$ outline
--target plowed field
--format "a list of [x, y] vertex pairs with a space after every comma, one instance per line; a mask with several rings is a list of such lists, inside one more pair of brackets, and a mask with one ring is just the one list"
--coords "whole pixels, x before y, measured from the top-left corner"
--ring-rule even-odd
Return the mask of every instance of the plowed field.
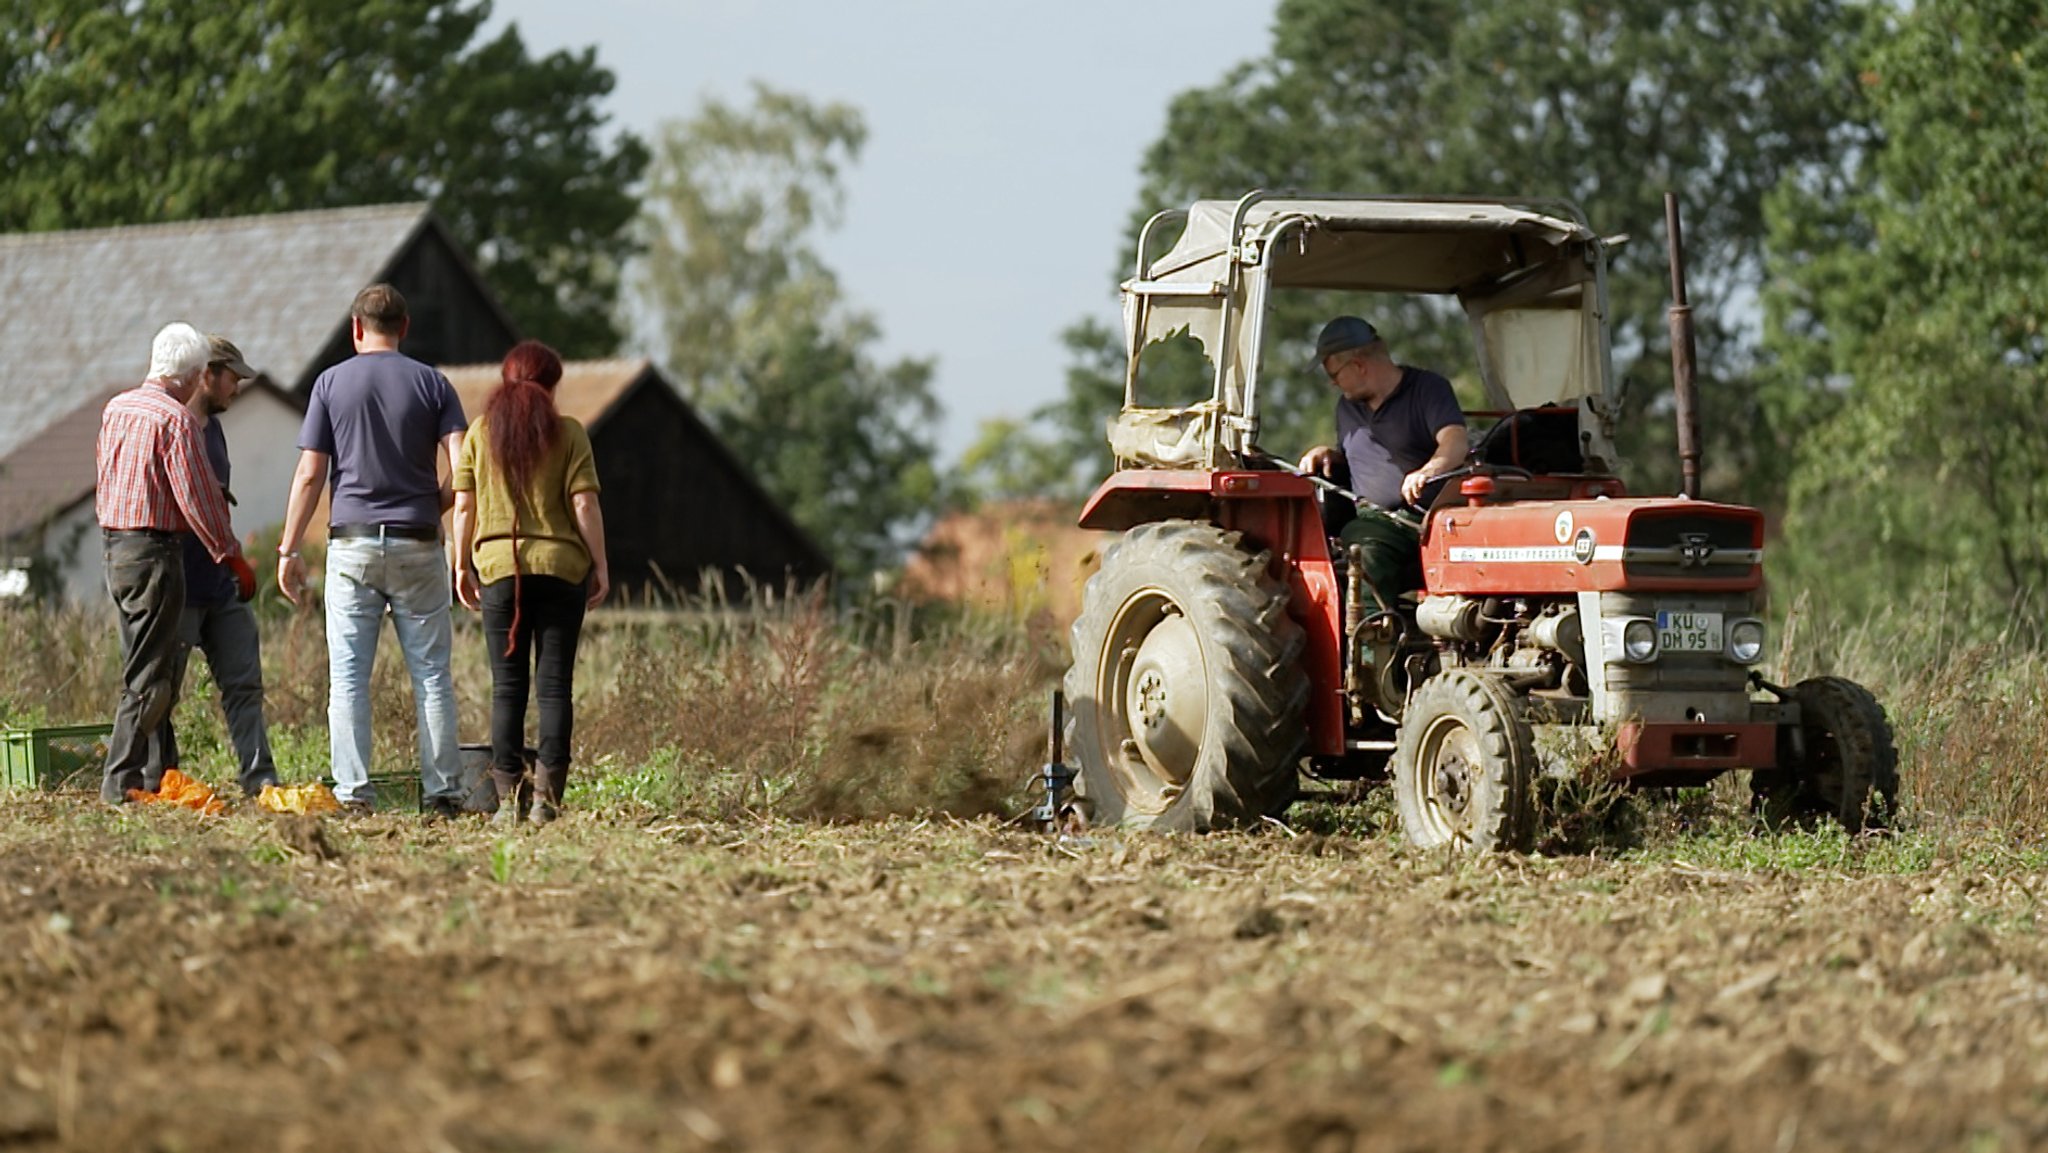
[[1707, 868], [1680, 859], [1511, 858], [1468, 863], [1404, 849], [1391, 838], [1267, 834], [1055, 841], [991, 824], [609, 823], [579, 812], [549, 830], [500, 838], [479, 822], [434, 828], [397, 815], [351, 821], [104, 811], [79, 798], [13, 798], [0, 817], [0, 1148], [27, 1150], [1320, 1150], [2019, 1150], [2048, 1147], [2048, 950], [2037, 928], [2039, 872], [1981, 857], [1890, 872], [1856, 856], [1828, 865]]

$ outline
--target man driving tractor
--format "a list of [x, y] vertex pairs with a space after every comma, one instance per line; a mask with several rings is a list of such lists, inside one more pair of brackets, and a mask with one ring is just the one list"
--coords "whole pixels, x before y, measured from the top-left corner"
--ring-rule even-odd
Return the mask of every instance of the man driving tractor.
[[1421, 587], [1420, 516], [1434, 500], [1443, 475], [1464, 465], [1468, 450], [1467, 424], [1449, 380], [1434, 371], [1394, 363], [1386, 344], [1371, 324], [1357, 316], [1338, 316], [1323, 328], [1316, 345], [1317, 362], [1339, 393], [1335, 415], [1337, 445], [1312, 447], [1299, 461], [1300, 471], [1323, 477], [1359, 495], [1358, 515], [1340, 529], [1344, 542], [1362, 546], [1366, 579], [1382, 607], [1390, 607], [1402, 592]]

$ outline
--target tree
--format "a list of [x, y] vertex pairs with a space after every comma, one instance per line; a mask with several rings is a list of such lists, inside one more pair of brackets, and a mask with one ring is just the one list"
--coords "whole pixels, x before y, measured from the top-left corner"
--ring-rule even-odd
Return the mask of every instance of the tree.
[[646, 148], [628, 133], [605, 145], [597, 104], [614, 83], [589, 50], [530, 58], [515, 28], [476, 44], [489, 0], [367, 0], [358, 4], [281, 0], [256, 4], [194, 5], [167, 0], [9, 0], [0, 38], [7, 115], [0, 118], [0, 231], [80, 228], [427, 199], [477, 255], [486, 279], [519, 325], [574, 356], [610, 354], [618, 342], [612, 319], [619, 266], [630, 250], [631, 188], [646, 164]]
[[[1615, 261], [1611, 283], [1617, 369], [1628, 381], [1635, 419], [1624, 424], [1638, 488], [1675, 483], [1668, 420], [1641, 420], [1669, 391], [1662, 194], [1676, 190], [1683, 203], [1714, 492], [1770, 500], [1782, 486], [1778, 462], [1795, 431], [1773, 427], [1753, 368], [1754, 340], [1735, 313], [1765, 279], [1763, 197], [1780, 182], [1821, 180], [1858, 138], [1844, 110], [1854, 104], [1854, 81], [1830, 46], [1852, 39], [1864, 7], [1853, 0], [1612, 0], [1281, 0], [1269, 54], [1173, 101], [1165, 130], [1145, 156], [1137, 223], [1157, 209], [1258, 188], [1375, 193], [1553, 196], [1577, 200], [1597, 228], [1633, 237]], [[1367, 301], [1316, 294], [1277, 300], [1268, 329], [1283, 339], [1267, 347], [1264, 441], [1285, 454], [1330, 437], [1331, 396], [1311, 364], [1310, 345], [1320, 324], [1339, 307], [1370, 311], [1399, 358], [1472, 378], [1469, 340], [1455, 314], [1426, 302]], [[1076, 460], [1101, 450], [1057, 436]], [[1117, 275], [1128, 275], [1131, 252], [1117, 257]]]
[[871, 316], [851, 306], [814, 246], [816, 232], [837, 224], [845, 205], [840, 173], [857, 160], [867, 132], [858, 111], [757, 86], [751, 108], [709, 100], [694, 117], [662, 127], [641, 223], [647, 255], [635, 279], [636, 304], [656, 325], [652, 340], [678, 386], [844, 572], [863, 573], [892, 562], [938, 498], [932, 434], [940, 411], [931, 389], [932, 362], [914, 359], [879, 364], [871, 351], [881, 332]]
[[1821, 423], [1798, 460], [1785, 536], [1793, 571], [1853, 619], [1939, 590], [1952, 619], [2001, 629], [2023, 619], [2037, 640], [2048, 621], [2048, 543], [2039, 526], [2048, 521], [2048, 339], [2041, 326], [2048, 295], [2048, 215], [2048, 16], [2027, 0], [1925, 0], [1892, 16], [1861, 45], [1862, 80], [1879, 134], [1854, 170], [1854, 194], [1821, 196], [1789, 190], [1772, 202], [1774, 241], [1784, 254], [1782, 275], [1767, 298], [1770, 349], [1784, 369], [1827, 384], [1811, 412]]

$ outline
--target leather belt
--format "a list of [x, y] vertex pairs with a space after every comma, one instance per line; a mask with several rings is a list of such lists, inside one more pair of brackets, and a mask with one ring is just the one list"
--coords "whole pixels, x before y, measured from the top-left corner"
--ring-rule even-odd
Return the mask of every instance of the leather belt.
[[103, 529], [104, 536], [111, 539], [130, 538], [140, 538], [167, 541], [177, 539], [178, 533], [168, 530], [145, 528]]
[[330, 539], [399, 539], [417, 541], [437, 541], [440, 534], [438, 525], [403, 524], [338, 524], [329, 526], [328, 535]]

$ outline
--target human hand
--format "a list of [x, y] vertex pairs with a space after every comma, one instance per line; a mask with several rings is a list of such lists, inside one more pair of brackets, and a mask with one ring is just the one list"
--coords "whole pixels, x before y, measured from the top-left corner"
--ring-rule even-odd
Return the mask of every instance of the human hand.
[[454, 571], [454, 585], [458, 600], [467, 608], [480, 611], [480, 580], [475, 570], [466, 564], [456, 564]]
[[1312, 448], [1301, 457], [1297, 469], [1302, 472], [1330, 478], [1334, 473], [1335, 451], [1331, 446], [1323, 445]]
[[592, 569], [589, 580], [589, 590], [586, 602], [586, 608], [596, 608], [606, 597], [610, 588], [607, 567], [599, 566]]
[[304, 584], [304, 564], [303, 559], [295, 555], [280, 555], [277, 579], [280, 590], [289, 602], [296, 606], [300, 605]]
[[253, 599], [257, 590], [257, 579], [253, 569], [246, 557], [238, 554], [227, 558], [225, 565], [234, 577], [236, 583], [238, 601], [245, 603]]
[[1425, 469], [1419, 469], [1405, 475], [1401, 484], [1401, 495], [1404, 502], [1411, 505], [1418, 505], [1424, 489], [1433, 478]]

